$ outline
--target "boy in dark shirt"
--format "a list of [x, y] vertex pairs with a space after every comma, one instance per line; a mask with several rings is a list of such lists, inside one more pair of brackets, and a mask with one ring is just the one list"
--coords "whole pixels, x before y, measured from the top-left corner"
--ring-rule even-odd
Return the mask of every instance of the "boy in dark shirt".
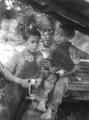
[[[76, 50], [72, 46], [71, 42], [68, 41], [73, 37], [73, 33], [71, 36], [71, 31], [65, 31], [61, 26], [60, 30], [59, 41], [56, 42], [54, 46], [55, 46], [53, 50], [51, 52], [51, 63], [52, 63], [54, 68], [56, 68], [56, 72], [54, 73], [59, 73], [60, 79], [56, 81], [54, 86], [55, 86], [53, 91], [52, 94], [51, 98], [48, 102], [48, 108], [46, 112], [41, 116], [43, 120], [44, 119], [47, 119], [45, 120], [52, 119], [50, 120], [54, 119], [53, 120], [55, 119], [55, 115], [58, 109], [58, 106], [62, 103], [62, 99], [64, 95], [65, 91], [66, 92], [68, 88], [68, 83], [71, 79], [71, 74], [75, 73], [79, 68], [78, 69], [77, 65], [80, 61], [79, 56], [73, 52], [72, 53], [74, 54], [70, 54], [71, 52], [69, 51], [74, 50], [72, 51]], [[51, 81], [45, 81], [44, 87], [47, 92], [48, 88], [50, 88], [51, 88], [52, 84], [50, 83], [49, 82]], [[49, 85], [49, 87], [46, 85], [49, 83]], [[53, 89], [50, 89], [50, 93], [51, 91]], [[71, 57], [74, 56], [76, 57]], [[53, 113], [54, 110], [54, 115]], [[74, 59], [71, 59], [72, 58]]]

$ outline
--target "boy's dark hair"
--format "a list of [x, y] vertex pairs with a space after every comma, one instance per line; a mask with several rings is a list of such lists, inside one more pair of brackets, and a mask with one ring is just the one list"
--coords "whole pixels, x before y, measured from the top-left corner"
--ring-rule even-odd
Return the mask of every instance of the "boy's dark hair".
[[73, 26], [72, 26], [68, 24], [69, 25], [63, 25], [61, 26], [64, 33], [67, 38], [68, 36], [71, 40], [73, 38], [75, 34], [75, 30], [74, 30]]
[[27, 39], [31, 36], [39, 36], [37, 37], [41, 38], [41, 35], [39, 31], [35, 30], [33, 31], [30, 30], [26, 31], [26, 32], [23, 36], [24, 39], [27, 40], [29, 40]]

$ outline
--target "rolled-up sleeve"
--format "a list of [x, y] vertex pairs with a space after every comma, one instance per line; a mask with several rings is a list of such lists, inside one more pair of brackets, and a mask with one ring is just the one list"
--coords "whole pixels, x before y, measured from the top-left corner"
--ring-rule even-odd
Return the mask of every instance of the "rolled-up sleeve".
[[80, 61], [79, 51], [75, 46], [71, 46], [69, 50], [70, 52], [71, 59], [73, 60], [74, 64], [78, 64]]

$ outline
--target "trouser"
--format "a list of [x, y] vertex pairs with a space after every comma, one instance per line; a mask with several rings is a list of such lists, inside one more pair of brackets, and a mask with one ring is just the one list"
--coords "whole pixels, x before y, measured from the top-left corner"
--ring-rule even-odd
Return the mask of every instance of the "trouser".
[[[24, 115], [22, 120], [43, 120], [45, 119], [41, 119], [41, 115], [44, 113], [37, 110], [37, 106], [39, 105], [39, 101], [34, 100], [36, 101], [33, 100], [30, 105], [30, 102], [28, 106], [30, 107], [28, 108], [27, 109]], [[48, 99], [48, 94], [52, 91], [54, 87], [54, 83], [55, 83], [57, 79], [55, 75], [56, 74], [50, 74], [47, 79], [45, 79], [43, 84], [43, 88], [41, 92], [41, 99], [39, 100], [43, 100], [43, 98], [46, 102]]]
[[54, 89], [52, 93], [51, 98], [48, 103], [48, 107], [50, 107], [56, 115], [59, 105], [63, 102], [62, 101], [63, 97], [66, 92], [67, 92], [68, 86], [68, 81], [70, 80], [69, 77], [62, 77], [64, 78], [59, 78], [61, 79], [57, 81], [55, 85]]
[[[62, 99], [64, 95], [68, 88], [68, 83], [69, 79], [68, 77], [64, 77], [57, 81], [56, 80], [58, 79], [53, 79], [53, 81], [52, 78], [57, 78], [53, 76], [55, 75], [52, 74], [49, 78], [51, 78], [50, 80], [52, 80], [51, 82], [48, 80], [44, 82], [46, 83], [44, 85], [45, 88], [43, 92], [44, 92], [44, 98], [46, 98], [48, 94], [51, 90], [52, 92], [51, 96], [52, 95], [50, 98], [51, 98], [48, 102], [48, 107], [51, 107], [54, 112], [52, 117], [51, 120], [55, 120], [55, 116], [58, 109], [58, 106], [62, 103]], [[37, 105], [35, 101], [34, 101], [28, 106], [30, 106], [26, 111], [24, 115], [22, 120], [41, 120], [41, 116], [43, 113], [39, 111], [36, 110], [38, 109], [36, 109], [38, 105], [38, 102]], [[49, 83], [51, 83], [52, 81], [52, 84]], [[45, 94], [46, 92], [47, 94]]]
[[41, 90], [41, 100], [44, 100], [46, 102], [48, 100], [48, 96], [49, 94], [53, 89], [55, 85], [56, 79], [57, 81], [57, 76], [54, 74], [49, 74], [48, 78], [44, 80], [42, 92]]
[[21, 87], [14, 83], [8, 83], [7, 88], [4, 90], [3, 90], [1, 94], [2, 94], [0, 100], [0, 120], [17, 120], [15, 119], [16, 115], [16, 111], [18, 110], [18, 107], [21, 101], [21, 96], [19, 95], [21, 95], [19, 91], [19, 87]]
[[45, 119], [41, 119], [41, 117], [43, 113], [43, 112], [37, 110], [38, 102], [39, 101], [34, 101], [34, 99], [31, 103], [30, 101], [27, 106], [28, 106], [23, 116], [22, 120], [43, 120]]

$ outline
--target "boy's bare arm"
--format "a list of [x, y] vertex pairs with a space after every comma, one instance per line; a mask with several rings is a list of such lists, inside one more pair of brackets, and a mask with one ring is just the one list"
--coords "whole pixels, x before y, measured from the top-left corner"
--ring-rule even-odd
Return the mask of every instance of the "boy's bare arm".
[[62, 74], [62, 76], [59, 72], [60, 76], [61, 77], [65, 77], [71, 75], [76, 72], [79, 71], [79, 68], [76, 64], [75, 67], [69, 72]]
[[6, 68], [0, 63], [0, 71], [2, 75], [6, 78], [6, 80], [19, 84], [23, 87], [25, 87], [25, 88], [29, 86], [29, 81], [28, 83], [29, 79], [23, 79], [19, 78], [14, 75]]

